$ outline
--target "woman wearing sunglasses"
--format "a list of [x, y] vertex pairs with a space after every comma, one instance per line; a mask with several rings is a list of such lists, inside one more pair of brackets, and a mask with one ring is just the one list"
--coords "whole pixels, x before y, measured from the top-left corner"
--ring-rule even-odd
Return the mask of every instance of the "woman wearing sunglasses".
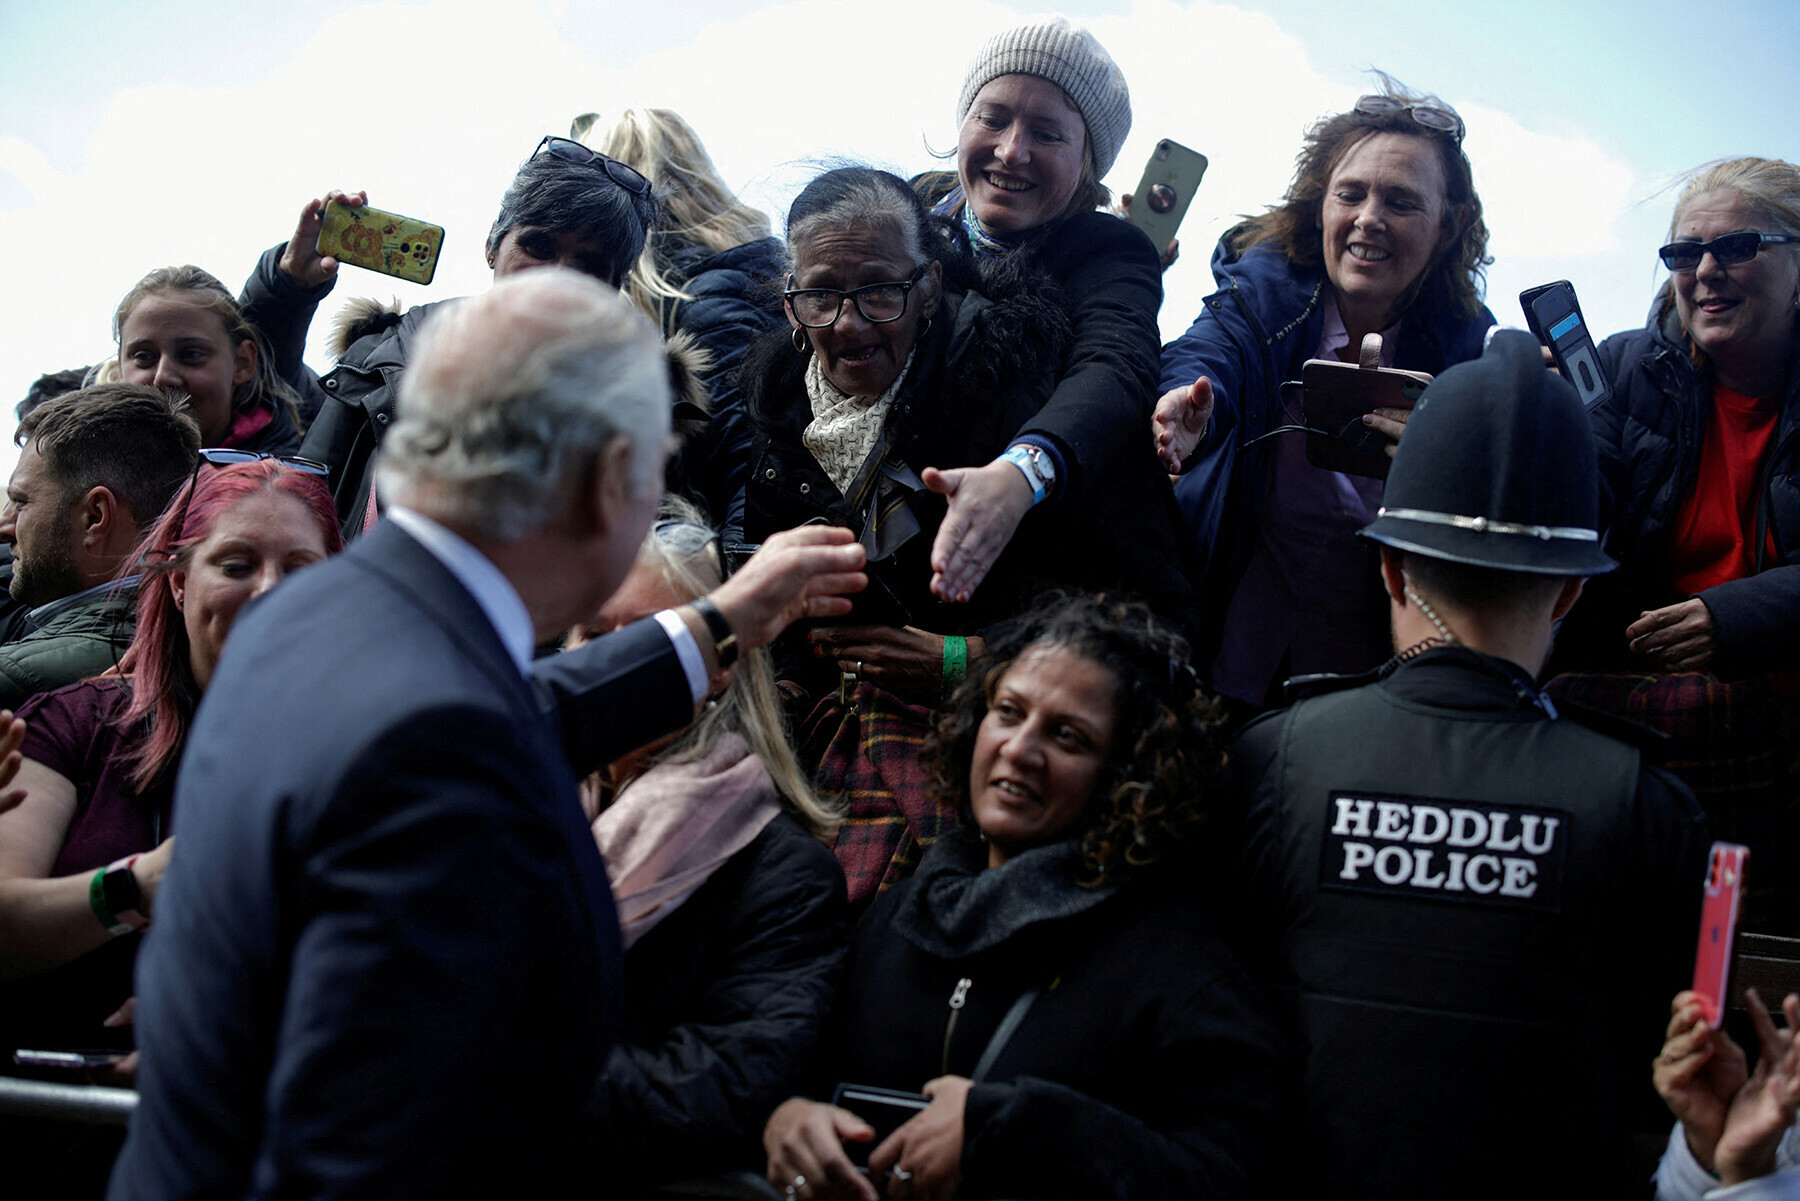
[[[1569, 696], [1652, 723], [1678, 740], [1670, 759], [1694, 764], [1682, 772], [1708, 809], [1718, 836], [1750, 842], [1766, 867], [1751, 880], [1771, 883], [1769, 849], [1783, 860], [1797, 848], [1770, 845], [1775, 798], [1795, 795], [1783, 765], [1793, 763], [1794, 671], [1800, 664], [1800, 324], [1800, 168], [1781, 160], [1742, 158], [1706, 166], [1682, 190], [1661, 257], [1671, 274], [1653, 304], [1648, 327], [1609, 338], [1600, 349], [1614, 398], [1593, 413], [1602, 466], [1603, 520], [1610, 520], [1608, 551], [1621, 562], [1617, 575], [1595, 580], [1560, 641], [1565, 664], [1629, 674], [1558, 681]], [[1787, 923], [1800, 920], [1800, 895], [1794, 895]]]
[[136, 633], [126, 660], [129, 673], [84, 681], [34, 698], [19, 710], [26, 728], [17, 783], [27, 793], [18, 808], [0, 814], [0, 980], [0, 1044], [7, 1048], [131, 1047], [125, 1020], [113, 1016], [131, 994], [131, 972], [142, 930], [154, 916], [156, 892], [173, 850], [170, 816], [173, 783], [191, 720], [240, 608], [293, 572], [342, 548], [335, 516], [317, 464], [293, 465], [245, 451], [206, 450], [201, 466], [149, 535], [131, 569], [140, 573]]
[[[244, 314], [269, 337], [278, 369], [302, 397], [302, 413], [314, 413], [301, 454], [326, 464], [346, 539], [360, 534], [374, 510], [372, 456], [392, 416], [398, 381], [407, 364], [412, 338], [439, 302], [416, 306], [403, 314], [378, 301], [354, 299], [337, 318], [332, 347], [338, 364], [321, 379], [300, 361], [313, 312], [335, 284], [338, 262], [318, 255], [315, 245], [327, 203], [334, 198], [356, 206], [366, 202], [366, 194], [331, 193], [306, 205], [290, 242], [266, 251], [243, 291]], [[636, 170], [568, 139], [546, 136], [520, 168], [504, 195], [486, 244], [486, 259], [496, 278], [544, 266], [567, 266], [619, 288], [643, 249], [658, 212], [649, 181]]]
[[1067, 295], [1019, 262], [975, 261], [956, 226], [932, 217], [906, 182], [885, 172], [847, 167], [818, 177], [795, 198], [786, 223], [793, 268], [785, 295], [790, 331], [765, 337], [747, 356], [740, 382], [757, 435], [745, 497], [742, 543], [754, 545], [776, 531], [819, 520], [855, 529], [868, 551], [871, 583], [843, 624], [816, 627], [778, 646], [778, 671], [799, 714], [826, 700], [808, 724], [831, 743], [820, 782], [826, 792], [849, 791], [859, 839], [839, 841], [853, 902], [866, 899], [889, 873], [904, 874], [951, 814], [925, 805], [914, 759], [868, 751], [862, 733], [875, 729], [923, 735], [933, 707], [980, 655], [982, 629], [1020, 610], [1043, 584], [1125, 587], [1191, 624], [1191, 595], [1179, 565], [1170, 492], [1147, 454], [1086, 503], [1044, 505], [1013, 526], [990, 572], [966, 601], [946, 600], [934, 585], [933, 541], [947, 521], [946, 484], [1000, 458], [1018, 480], [1039, 468], [1012, 439], [1050, 400], [1075, 335]]
[[[1354, 536], [1380, 509], [1381, 480], [1313, 467], [1303, 432], [1270, 433], [1279, 427], [1304, 425], [1297, 389], [1282, 390], [1309, 358], [1356, 362], [1365, 334], [1382, 334], [1381, 365], [1433, 373], [1479, 355], [1493, 316], [1479, 298], [1488, 237], [1457, 114], [1439, 99], [1415, 94], [1378, 72], [1383, 89], [1309, 129], [1284, 201], [1226, 233], [1211, 262], [1219, 287], [1188, 331], [1163, 349], [1157, 447], [1171, 473], [1188, 464], [1175, 489], [1203, 577], [1202, 602], [1211, 624], [1196, 649], [1197, 662], [1239, 715], [1279, 701], [1281, 683], [1291, 675], [1369, 670], [1389, 657], [1388, 608], [1371, 545]], [[1404, 429], [1405, 410], [1381, 409], [1363, 424], [1395, 440]]]

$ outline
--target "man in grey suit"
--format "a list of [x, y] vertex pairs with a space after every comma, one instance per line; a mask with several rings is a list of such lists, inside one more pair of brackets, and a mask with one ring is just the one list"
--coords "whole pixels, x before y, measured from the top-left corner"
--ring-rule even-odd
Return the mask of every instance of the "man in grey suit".
[[795, 617], [840, 614], [849, 604], [833, 594], [861, 587], [862, 552], [846, 531], [815, 529], [785, 535], [707, 600], [645, 620], [548, 673], [564, 706], [553, 723], [527, 681], [533, 647], [594, 612], [630, 569], [659, 493], [670, 397], [654, 330], [609, 288], [568, 271], [529, 271], [435, 317], [425, 331], [378, 468], [391, 517], [339, 559], [300, 575], [240, 619], [199, 713], [176, 789], [179, 844], [139, 969], [140, 1105], [112, 1182], [111, 1197], [531, 1197], [557, 1190], [569, 1176], [569, 1133], [615, 1029], [620, 946], [604, 869], [576, 800], [575, 774], [634, 744], [646, 727], [682, 725], [740, 644], [761, 645]]

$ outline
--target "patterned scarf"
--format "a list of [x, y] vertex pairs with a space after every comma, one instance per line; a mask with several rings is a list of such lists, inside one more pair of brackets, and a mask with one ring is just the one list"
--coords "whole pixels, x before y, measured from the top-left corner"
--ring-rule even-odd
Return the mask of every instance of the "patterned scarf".
[[978, 256], [986, 258], [1003, 256], [1018, 248], [1024, 241], [1024, 237], [1005, 239], [990, 233], [982, 227], [971, 206], [963, 203], [965, 197], [962, 187], [959, 183], [950, 192], [933, 210], [935, 216], [956, 216], [957, 207], [961, 204], [961, 220], [971, 246]]
[[852, 510], [862, 516], [861, 540], [871, 561], [883, 560], [921, 529], [906, 501], [911, 494], [924, 490], [923, 482], [908, 466], [888, 454], [887, 417], [898, 392], [911, 370], [916, 347], [893, 384], [878, 397], [856, 397], [843, 392], [826, 378], [816, 355], [808, 363], [805, 384], [814, 418], [802, 433], [802, 442], [837, 487]]

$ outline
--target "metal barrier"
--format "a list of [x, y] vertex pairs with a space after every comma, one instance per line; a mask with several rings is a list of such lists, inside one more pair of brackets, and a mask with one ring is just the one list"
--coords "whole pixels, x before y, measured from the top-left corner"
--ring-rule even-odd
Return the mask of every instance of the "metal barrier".
[[138, 1094], [132, 1089], [80, 1084], [66, 1084], [0, 1076], [0, 1115], [49, 1119], [99, 1125], [125, 1126], [138, 1102]]

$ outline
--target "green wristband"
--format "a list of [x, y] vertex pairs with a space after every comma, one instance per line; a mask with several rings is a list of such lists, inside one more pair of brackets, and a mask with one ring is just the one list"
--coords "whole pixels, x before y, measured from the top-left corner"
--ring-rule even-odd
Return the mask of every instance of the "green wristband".
[[114, 915], [106, 903], [104, 887], [104, 878], [109, 869], [104, 867], [97, 870], [91, 880], [89, 892], [90, 908], [99, 922], [114, 937], [131, 933], [134, 928]]
[[943, 692], [947, 695], [953, 692], [965, 679], [967, 668], [967, 641], [965, 637], [952, 635], [945, 638], [943, 652], [942, 677]]

